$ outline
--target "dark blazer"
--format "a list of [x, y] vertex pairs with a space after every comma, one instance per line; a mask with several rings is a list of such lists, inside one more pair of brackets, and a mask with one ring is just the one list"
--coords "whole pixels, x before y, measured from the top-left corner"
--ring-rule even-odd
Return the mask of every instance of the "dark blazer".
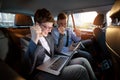
[[[27, 47], [24, 47], [25, 48], [27, 48], [27, 51], [25, 52], [23, 61], [24, 63], [24, 68], [26, 69], [24, 69], [27, 74], [29, 74], [33, 73], [33, 72], [36, 68], [37, 66], [42, 64], [45, 57], [45, 53], [46, 55], [48, 53], [46, 49], [45, 51], [45, 47], [44, 49], [43, 47], [40, 42], [40, 40], [37, 45], [31, 40], [30, 41]], [[48, 36], [44, 38], [47, 40], [49, 47], [50, 45], [51, 58], [54, 54], [54, 41], [51, 35], [48, 35]], [[24, 40], [23, 38], [22, 40]], [[24, 45], [26, 46], [26, 44]], [[22, 49], [24, 50], [26, 49]]]

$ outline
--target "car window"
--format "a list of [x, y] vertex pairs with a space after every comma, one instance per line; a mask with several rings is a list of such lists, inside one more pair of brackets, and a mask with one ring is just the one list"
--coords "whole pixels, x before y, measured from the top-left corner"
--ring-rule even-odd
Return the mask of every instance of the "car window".
[[[93, 23], [95, 16], [96, 18], [97, 12], [95, 11], [91, 11], [93, 12], [89, 12], [77, 13], [73, 14], [74, 19], [75, 23], [75, 25], [76, 27], [81, 29], [92, 30], [94, 27]], [[68, 25], [70, 27], [72, 27], [73, 26], [72, 19], [71, 15], [69, 15], [69, 16], [68, 20], [69, 18]]]
[[7, 13], [0, 13], [0, 26], [3, 27], [13, 26], [14, 24], [14, 20], [15, 14]]

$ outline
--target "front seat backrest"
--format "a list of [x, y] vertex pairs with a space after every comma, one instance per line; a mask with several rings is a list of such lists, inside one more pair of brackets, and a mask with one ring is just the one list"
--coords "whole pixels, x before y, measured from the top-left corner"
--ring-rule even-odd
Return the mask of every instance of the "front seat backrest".
[[119, 21], [116, 21], [115, 20], [115, 24], [110, 26], [110, 27], [107, 28], [106, 33], [106, 43], [109, 50], [112, 56], [113, 67], [114, 73], [113, 72], [114, 76], [114, 80], [120, 80], [120, 24], [118, 24], [118, 22], [120, 23], [120, 0], [115, 0], [115, 2], [111, 10], [110, 11], [110, 16], [113, 22], [114, 22], [115, 18], [116, 19]]
[[113, 65], [114, 69], [114, 75], [116, 79], [114, 80], [120, 80], [120, 26], [112, 26], [108, 28], [107, 27], [106, 34], [106, 43], [109, 50], [111, 54], [112, 58]]

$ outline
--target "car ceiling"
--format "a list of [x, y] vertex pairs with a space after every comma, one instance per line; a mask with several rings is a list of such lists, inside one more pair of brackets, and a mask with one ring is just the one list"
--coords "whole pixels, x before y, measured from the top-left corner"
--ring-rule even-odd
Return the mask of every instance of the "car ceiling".
[[70, 12], [72, 11], [73, 12], [81, 12], [79, 11], [83, 12], [91, 10], [97, 10], [95, 11], [99, 10], [97, 11], [102, 10], [110, 10], [112, 5], [113, 4], [115, 0], [0, 0], [0, 11], [3, 12], [21, 13], [29, 15], [33, 15], [35, 11], [39, 8], [46, 8], [50, 10], [53, 14], [55, 17], [59, 12], [63, 11]]

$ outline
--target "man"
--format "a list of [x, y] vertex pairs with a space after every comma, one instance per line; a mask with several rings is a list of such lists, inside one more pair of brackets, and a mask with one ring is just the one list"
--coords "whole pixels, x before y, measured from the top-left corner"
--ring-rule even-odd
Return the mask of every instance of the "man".
[[35, 24], [34, 26], [30, 28], [31, 32], [31, 40], [30, 40], [27, 52], [25, 53], [24, 60], [25, 64], [24, 64], [26, 72], [26, 74], [28, 74], [29, 79], [34, 80], [90, 80], [90, 77], [92, 80], [96, 80], [96, 78], [89, 63], [86, 59], [82, 58], [79, 58], [71, 60], [68, 65], [64, 68], [63, 69], [61, 73], [57, 76], [47, 73], [41, 71], [36, 69], [36, 67], [40, 65], [46, 61], [47, 60], [51, 58], [49, 55], [54, 56], [54, 41], [51, 35], [48, 34], [51, 32], [53, 26], [54, 20], [51, 14], [48, 10], [43, 8], [44, 9], [38, 9], [35, 14], [34, 17]]
[[[74, 47], [75, 48], [73, 43], [78, 43], [81, 39], [80, 34], [80, 30], [76, 29], [75, 28], [73, 33], [73, 30], [71, 28], [67, 28], [67, 15], [63, 12], [61, 13], [59, 13], [57, 19], [57, 25], [59, 25], [52, 30], [52, 35], [54, 39], [55, 45], [55, 49], [57, 53], [64, 53], [68, 52], [73, 51]], [[91, 54], [85, 51], [79, 49], [77, 53], [77, 54], [74, 55], [74, 57], [75, 57], [79, 56], [80, 58], [80, 56], [83, 57], [87, 58], [92, 64], [93, 60]]]

